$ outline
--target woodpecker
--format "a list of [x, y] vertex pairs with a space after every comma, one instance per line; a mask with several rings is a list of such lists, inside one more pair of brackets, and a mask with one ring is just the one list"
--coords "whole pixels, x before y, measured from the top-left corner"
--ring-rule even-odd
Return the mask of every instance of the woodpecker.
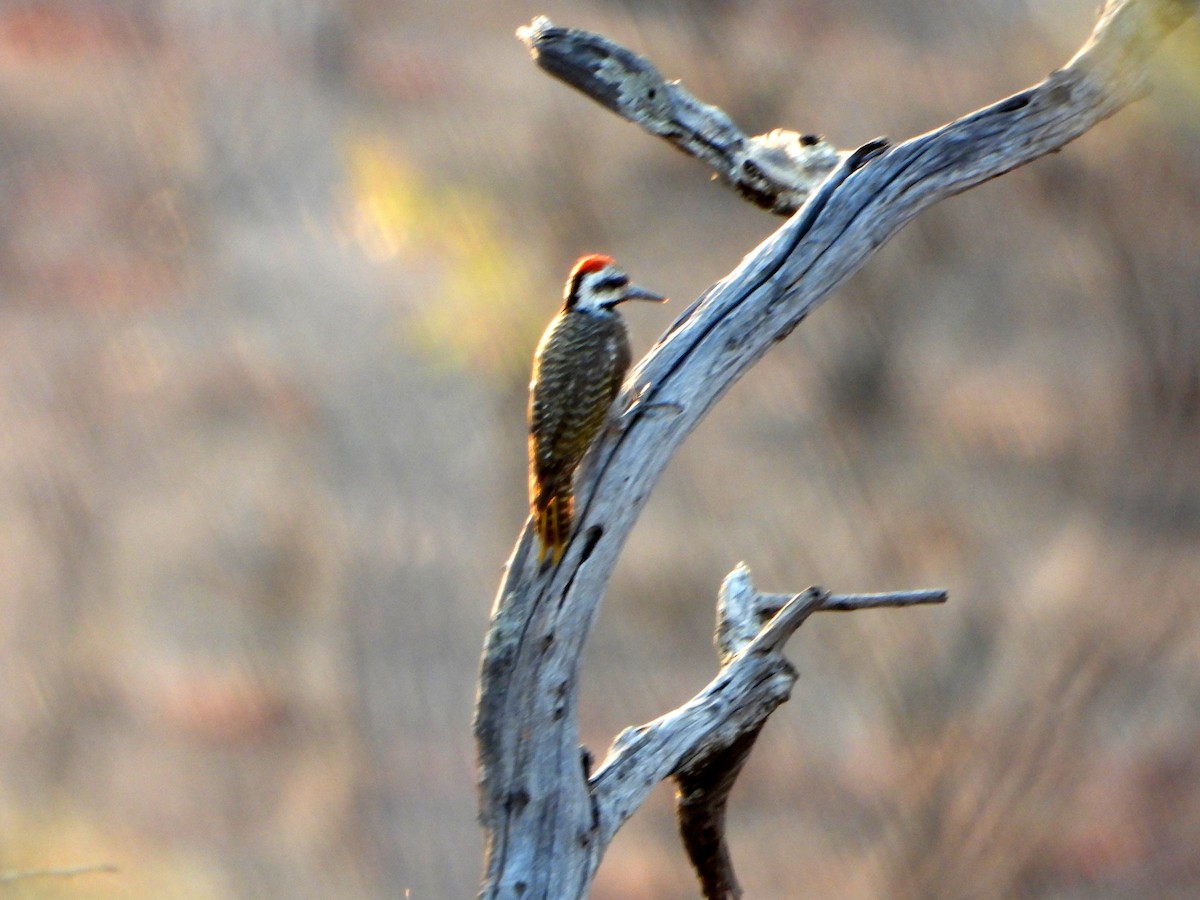
[[604, 423], [609, 409], [629, 369], [631, 354], [626, 324], [614, 307], [630, 299], [666, 302], [666, 297], [634, 285], [609, 256], [589, 255], [577, 260], [564, 288], [564, 305], [544, 332], [534, 356], [529, 405], [529, 490], [531, 511], [539, 541], [539, 564], [549, 555], [556, 565], [561, 558], [571, 529], [573, 512], [573, 475]]

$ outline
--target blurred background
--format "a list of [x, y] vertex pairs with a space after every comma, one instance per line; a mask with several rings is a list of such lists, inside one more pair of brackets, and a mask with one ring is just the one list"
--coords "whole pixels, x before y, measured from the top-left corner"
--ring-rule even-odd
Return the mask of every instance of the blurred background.
[[[1093, 26], [1096, 0], [881, 0], [412, 3], [354, 0], [4, 0], [0, 15], [0, 872], [109, 863], [119, 871], [3, 884], [13, 898], [473, 897], [480, 867], [471, 718], [478, 657], [501, 567], [525, 519], [524, 406], [532, 351], [576, 255], [606, 251], [674, 304], [629, 311], [639, 354], [689, 302], [781, 223], [710, 182], [705, 169], [540, 73], [512, 33], [537, 13], [621, 39], [754, 133], [777, 127], [824, 133], [839, 147], [917, 134], [1035, 82], [1072, 55]], [[763, 590], [949, 588], [946, 607], [817, 617], [790, 642], [802, 680], [766, 730], [731, 800], [732, 849], [750, 898], [1191, 897], [1200, 892], [1200, 174], [1200, 30], [1192, 22], [1156, 57], [1155, 93], [1055, 155], [935, 207], [915, 221], [741, 382], [682, 448], [635, 531], [611, 587], [586, 659], [582, 733], [598, 757], [616, 732], [686, 701], [716, 670], [710, 637], [717, 584], [742, 559]], [[596, 882], [596, 898], [691, 898], [698, 893], [673, 830], [670, 789], [663, 785], [616, 839]]]

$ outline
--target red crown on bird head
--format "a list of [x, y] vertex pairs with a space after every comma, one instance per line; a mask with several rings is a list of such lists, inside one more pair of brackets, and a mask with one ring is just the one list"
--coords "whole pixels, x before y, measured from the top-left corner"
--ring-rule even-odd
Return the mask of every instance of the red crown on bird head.
[[610, 256], [599, 254], [592, 254], [581, 257], [575, 264], [571, 272], [572, 278], [584, 274], [598, 271], [607, 266], [614, 264], [614, 260]]

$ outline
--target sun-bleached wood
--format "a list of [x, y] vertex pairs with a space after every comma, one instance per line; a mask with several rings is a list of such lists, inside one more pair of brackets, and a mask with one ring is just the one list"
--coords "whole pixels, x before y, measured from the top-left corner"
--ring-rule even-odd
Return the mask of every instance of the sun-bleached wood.
[[[1196, 13], [1199, 0], [1109, 0], [1090, 39], [1067, 65], [1026, 90], [896, 146], [877, 141], [852, 153], [838, 152], [825, 180], [794, 197], [796, 178], [784, 179], [767, 207], [781, 213], [803, 204], [779, 229], [685, 311], [629, 376], [615, 407], [622, 412], [589, 453], [579, 477], [576, 533], [558, 567], [538, 567], [532, 529], [526, 526], [505, 569], [484, 650], [475, 725], [479, 757], [481, 818], [488, 837], [482, 897], [559, 900], [585, 896], [611, 837], [659, 779], [691, 770], [715, 748], [729, 748], [758, 729], [772, 709], [787, 698], [794, 676], [778, 651], [821, 594], [813, 588], [788, 603], [737, 652], [746, 636], [728, 637], [731, 656], [716, 679], [690, 702], [644, 727], [623, 732], [599, 771], [589, 775], [590, 757], [579, 748], [577, 718], [579, 663], [606, 584], [636, 517], [676, 448], [730, 386], [901, 227], [926, 207], [1062, 147], [1143, 93], [1149, 56], [1169, 32]], [[565, 78], [569, 70], [612, 72], [594, 57], [563, 57], [545, 66], [538, 38], [554, 33], [546, 20], [535, 20], [522, 34], [545, 69], [579, 87], [589, 78]], [[617, 98], [637, 95], [637, 83], [622, 91], [619, 84], [596, 97], [611, 109], [629, 115]], [[696, 101], [688, 115], [710, 113], [718, 124], [725, 115]], [[724, 893], [707, 896], [736, 896], [736, 882]], [[695, 134], [705, 136], [704, 125], [692, 123]], [[668, 104], [665, 122], [677, 112]]]
[[528, 46], [535, 61], [542, 69], [576, 88], [619, 115], [709, 165], [724, 182], [756, 205], [785, 216], [797, 211], [812, 190], [845, 156], [820, 136], [779, 129], [749, 138], [722, 110], [698, 100], [677, 81], [666, 81], [651, 61], [632, 52], [604, 36], [582, 30], [555, 27], [546, 17], [539, 17], [517, 31], [518, 37]]
[[609, 840], [659, 781], [672, 776], [677, 784], [677, 808], [681, 837], [707, 897], [740, 897], [724, 832], [724, 815], [727, 797], [767, 718], [788, 696], [798, 675], [782, 653], [787, 640], [814, 611], [842, 611], [946, 602], [947, 594], [941, 590], [835, 596], [815, 586], [795, 595], [759, 593], [753, 586], [749, 568], [742, 562], [723, 581], [717, 602], [717, 625], [714, 638], [721, 667], [715, 679], [689, 703], [641, 727], [624, 731], [589, 782], [601, 817], [599, 823], [601, 841]]

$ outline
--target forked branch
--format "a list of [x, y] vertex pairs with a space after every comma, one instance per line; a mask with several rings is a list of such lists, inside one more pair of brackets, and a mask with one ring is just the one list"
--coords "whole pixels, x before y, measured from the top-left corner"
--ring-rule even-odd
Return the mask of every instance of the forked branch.
[[[535, 21], [523, 35], [541, 66], [715, 167], [723, 179], [774, 212], [796, 214], [682, 314], [628, 378], [617, 408], [633, 408], [597, 441], [577, 479], [578, 512], [575, 536], [557, 567], [538, 567], [529, 526], [517, 543], [498, 594], [484, 653], [475, 726], [480, 765], [481, 815], [488, 837], [484, 897], [573, 899], [585, 896], [608, 841], [656, 781], [674, 774], [685, 793], [684, 826], [695, 852], [702, 852], [723, 812], [723, 777], [735, 772], [769, 712], [785, 699], [795, 677], [778, 650], [814, 604], [857, 607], [860, 602], [807, 592], [790, 601], [762, 628], [728, 631], [728, 658], [717, 679], [686, 706], [619, 738], [602, 768], [589, 778], [578, 744], [577, 710], [579, 661], [602, 595], [628, 533], [663, 469], [681, 442], [726, 390], [910, 219], [934, 203], [1060, 148], [1143, 93], [1149, 56], [1169, 32], [1196, 13], [1200, 0], [1109, 0], [1091, 38], [1069, 63], [1033, 87], [892, 148], [878, 141], [850, 154], [835, 151], [807, 175], [811, 161], [786, 150], [772, 162], [785, 172], [745, 182], [746, 159], [756, 159], [725, 114], [684, 95], [628, 51], [600, 38]], [[731, 868], [716, 869], [710, 896], [736, 896]], [[668, 99], [639, 120], [637, 96], [657, 100], [662, 89]]]
[[605, 761], [590, 780], [601, 840], [608, 841], [659, 781], [672, 776], [678, 785], [677, 808], [681, 836], [708, 898], [740, 896], [725, 838], [724, 815], [727, 797], [767, 718], [788, 698], [797, 674], [782, 652], [788, 639], [813, 612], [896, 607], [946, 602], [945, 590], [835, 596], [815, 586], [795, 595], [761, 593], [754, 589], [749, 569], [742, 563], [723, 581], [718, 599], [715, 641], [722, 666], [715, 679], [688, 703], [648, 724], [621, 733]]

